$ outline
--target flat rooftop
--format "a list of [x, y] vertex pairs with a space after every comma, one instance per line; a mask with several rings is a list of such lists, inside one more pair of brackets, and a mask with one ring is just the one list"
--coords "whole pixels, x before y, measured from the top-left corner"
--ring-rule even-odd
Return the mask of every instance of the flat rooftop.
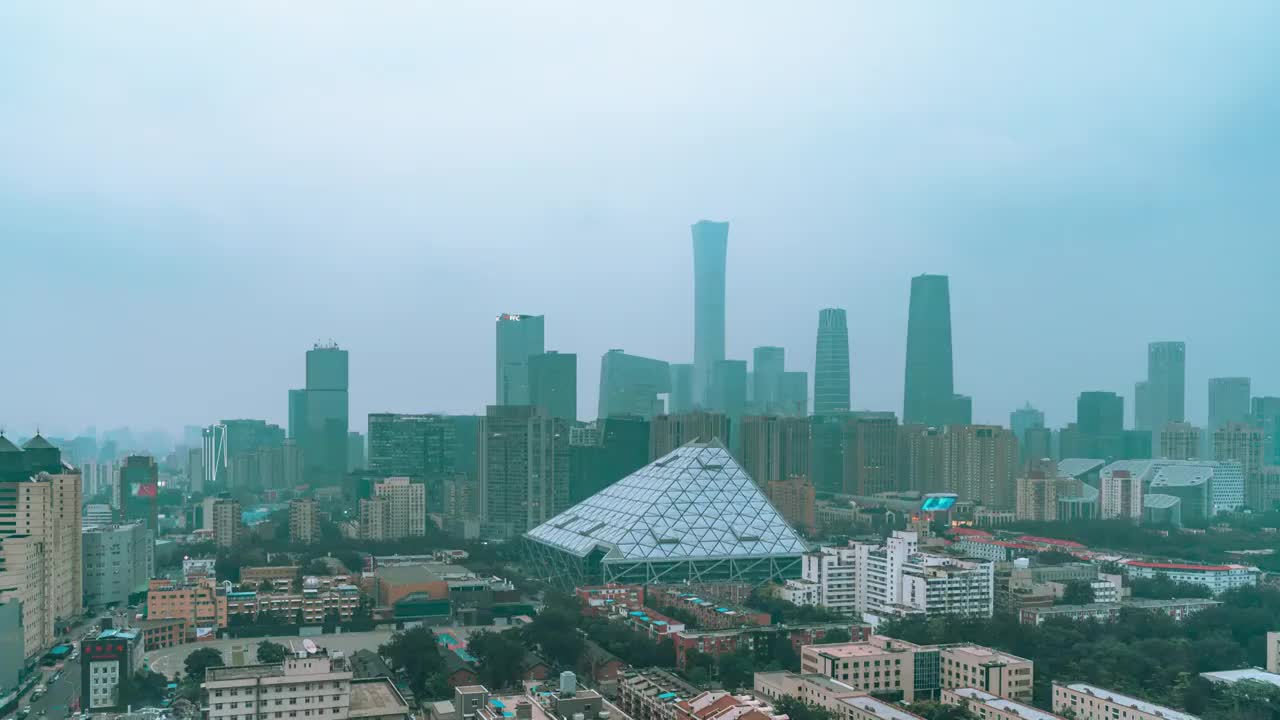
[[921, 720], [921, 716], [915, 714], [891, 704], [882, 701], [869, 696], [853, 698], [843, 698], [841, 702], [882, 719], [887, 720]]
[[832, 645], [815, 645], [820, 655], [841, 659], [880, 656], [897, 652], [897, 651], [863, 642], [865, 643], [848, 643]]
[[1244, 669], [1201, 673], [1202, 677], [1215, 682], [1232, 683], [1245, 680], [1263, 682], [1280, 687], [1280, 675], [1257, 668]]
[[283, 666], [279, 664], [268, 665], [226, 666], [206, 669], [205, 681], [210, 682], [238, 680], [267, 677], [280, 677], [284, 676]]
[[388, 677], [355, 680], [351, 681], [351, 701], [349, 717], [353, 718], [382, 716], [396, 714], [409, 714], [409, 707]]
[[1042, 710], [974, 688], [956, 688], [950, 692], [973, 702], [994, 709], [1013, 714], [1024, 720], [1062, 720], [1062, 716]]
[[1072, 683], [1064, 686], [1074, 691], [1094, 696], [1116, 704], [1150, 714], [1162, 716], [1166, 720], [1201, 720], [1197, 716], [1165, 707], [1157, 704], [1084, 683]]
[[942, 646], [945, 651], [964, 653], [980, 661], [987, 662], [1018, 663], [1030, 663], [1030, 660], [1006, 653], [987, 647], [969, 644], [961, 645]]

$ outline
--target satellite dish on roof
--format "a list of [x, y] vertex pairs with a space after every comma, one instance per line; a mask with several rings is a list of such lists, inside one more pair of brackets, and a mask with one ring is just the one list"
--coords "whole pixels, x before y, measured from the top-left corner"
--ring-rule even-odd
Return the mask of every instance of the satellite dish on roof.
[[304, 648], [308, 654], [314, 654], [318, 652], [318, 648], [314, 642], [309, 639], [305, 639], [302, 644]]

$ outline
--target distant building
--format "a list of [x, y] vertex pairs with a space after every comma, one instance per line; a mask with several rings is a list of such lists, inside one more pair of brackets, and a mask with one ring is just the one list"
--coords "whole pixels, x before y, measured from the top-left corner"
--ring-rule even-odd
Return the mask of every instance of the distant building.
[[807, 418], [797, 418], [773, 416], [747, 416], [742, 419], [739, 433], [743, 468], [759, 484], [763, 487], [774, 481], [782, 481], [798, 476], [807, 477], [809, 472], [810, 451], [809, 422]]
[[1187, 460], [1200, 458], [1202, 448], [1202, 433], [1200, 429], [1186, 422], [1177, 422], [1167, 424], [1160, 429], [1160, 449], [1159, 456], [1164, 459], [1177, 460]]
[[111, 606], [122, 607], [128, 605], [131, 597], [146, 592], [148, 583], [154, 572], [154, 538], [143, 521], [139, 520], [127, 524], [86, 527], [82, 531], [84, 604], [88, 608], [99, 609]]
[[154, 578], [149, 582], [146, 600], [148, 619], [184, 619], [194, 628], [224, 627], [228, 624], [226, 588], [211, 576], [198, 580], [178, 583], [162, 578]]
[[[747, 362], [740, 360], [722, 360], [713, 365], [707, 407], [728, 417], [732, 428], [737, 428], [747, 409]], [[737, 450], [740, 446], [734, 429], [730, 434], [729, 445], [731, 449]]]
[[1215, 595], [1241, 587], [1252, 587], [1257, 585], [1260, 570], [1254, 567], [1231, 564], [1225, 565], [1205, 565], [1124, 560], [1120, 563], [1131, 578], [1152, 579], [1158, 577], [1165, 577], [1173, 581], [1197, 584], [1207, 587]]
[[577, 419], [577, 354], [551, 351], [533, 355], [528, 358], [529, 391], [530, 397], [529, 404], [533, 405], [542, 414], [550, 417], [573, 421]]
[[1010, 429], [1019, 444], [1021, 451], [1021, 462], [1023, 466], [1034, 460], [1039, 460], [1050, 456], [1047, 452], [1037, 455], [1030, 453], [1032, 446], [1029, 442], [1028, 432], [1032, 430], [1045, 428], [1045, 420], [1043, 411], [1033, 408], [1028, 401], [1025, 406], [1013, 411], [1010, 416]]
[[671, 393], [671, 372], [669, 364], [665, 361], [627, 354], [621, 350], [613, 349], [602, 355], [598, 401], [598, 419], [613, 416], [631, 415], [648, 419], [665, 412], [662, 396]]
[[951, 321], [948, 276], [926, 274], [912, 278], [908, 325], [903, 423], [940, 427], [955, 424], [970, 424], [972, 411], [970, 398], [955, 394], [953, 379]]
[[1151, 342], [1148, 347], [1148, 364], [1147, 379], [1140, 399], [1145, 407], [1135, 416], [1148, 425], [1139, 425], [1137, 429], [1157, 431], [1172, 422], [1182, 422], [1186, 421], [1185, 410], [1185, 342]]
[[219, 548], [229, 548], [238, 544], [243, 533], [243, 523], [241, 513], [241, 506], [238, 500], [227, 496], [213, 499], [209, 507], [209, 516], [215, 543]]
[[575, 503], [592, 495], [647, 464], [651, 423], [640, 416], [605, 417], [590, 424], [569, 427], [570, 476], [569, 503]]
[[1249, 377], [1221, 377], [1208, 379], [1208, 403], [1209, 409], [1207, 429], [1207, 435], [1211, 438], [1221, 429], [1230, 424], [1248, 424], [1251, 420], [1251, 382]]
[[753, 349], [752, 375], [753, 385], [753, 402], [754, 412], [764, 415], [785, 414], [783, 403], [784, 399], [785, 349], [777, 346], [761, 346]]
[[684, 414], [694, 411], [701, 403], [695, 403], [693, 395], [693, 384], [694, 368], [692, 364], [672, 364], [669, 366], [670, 372], [670, 391], [666, 410], [667, 414]]
[[956, 705], [966, 708], [977, 717], [987, 720], [1066, 720], [1060, 716], [1044, 711], [1026, 704], [1005, 698], [972, 687], [959, 687], [957, 688], [943, 688], [941, 696], [941, 703], [949, 705]]
[[1264, 465], [1280, 465], [1280, 397], [1265, 396], [1252, 398], [1250, 423], [1264, 432]]
[[1264, 465], [1264, 435], [1262, 429], [1240, 422], [1227, 421], [1216, 428], [1212, 434], [1213, 452], [1213, 460], [1221, 462], [1231, 461], [1240, 464], [1243, 475], [1244, 494], [1243, 503], [1254, 509], [1261, 511], [1269, 509], [1263, 489], [1262, 476]]
[[1086, 605], [1056, 605], [1049, 607], [1024, 608], [1019, 611], [1019, 619], [1022, 624], [1041, 624], [1047, 620], [1062, 618], [1078, 621], [1090, 620], [1102, 622], [1109, 622], [1118, 619], [1125, 608], [1163, 614], [1177, 621], [1181, 620], [1204, 609], [1221, 605], [1220, 601], [1195, 598], [1162, 600], [1138, 599], [1119, 602], [1097, 602]]
[[769, 481], [766, 486], [770, 500], [787, 521], [794, 527], [807, 534], [816, 533], [815, 500], [815, 490], [811, 482], [803, 476], [795, 476], [790, 478]]
[[425, 486], [406, 477], [393, 477], [373, 485], [373, 497], [360, 500], [359, 532], [361, 539], [379, 541], [425, 536], [426, 510]]
[[[306, 353], [306, 377], [304, 389], [290, 390], [288, 438], [295, 439], [304, 464], [302, 473], [304, 481], [314, 486], [338, 486], [347, 472], [347, 458], [349, 423], [348, 374], [348, 352], [331, 343], [316, 345]], [[237, 453], [232, 448], [228, 453], [233, 456]]]
[[1124, 398], [1112, 392], [1093, 391], [1081, 393], [1077, 401], [1077, 422], [1062, 431], [1062, 445], [1061, 452], [1063, 457], [1077, 457], [1117, 459], [1124, 458]]
[[653, 461], [690, 442], [695, 441], [708, 442], [715, 439], [727, 446], [730, 444], [730, 421], [724, 414], [701, 411], [680, 415], [664, 415], [653, 417], [650, 426], [649, 460]]
[[1280, 674], [1280, 632], [1268, 632], [1266, 635], [1266, 669], [1270, 672]]
[[1130, 720], [1200, 720], [1197, 716], [1085, 683], [1062, 683], [1055, 680], [1052, 684], [1052, 706], [1055, 713], [1068, 714], [1077, 720], [1113, 720], [1118, 717]]
[[289, 533], [290, 541], [295, 544], [311, 544], [320, 541], [320, 521], [318, 504], [314, 498], [298, 498], [291, 501], [289, 505]]
[[142, 521], [148, 529], [154, 533], [158, 532], [157, 498], [159, 486], [158, 481], [158, 467], [154, 458], [149, 456], [132, 455], [125, 458], [119, 469], [120, 479], [118, 485], [119, 496], [116, 502], [121, 511], [121, 516], [124, 521]]
[[428, 479], [448, 477], [459, 471], [458, 447], [460, 438], [455, 422], [448, 416], [433, 414], [371, 413], [368, 417], [369, 439], [368, 469], [377, 477], [408, 477], [425, 483]]
[[568, 507], [570, 478], [569, 423], [561, 419], [537, 415], [531, 406], [490, 406], [481, 423], [479, 453], [481, 460], [479, 479], [481, 498], [483, 532], [490, 537], [509, 539], [516, 537]]
[[725, 359], [726, 264], [729, 223], [702, 220], [691, 226], [693, 251], [694, 281], [694, 367], [693, 400], [696, 406], [715, 407], [710, 403], [712, 378], [716, 364]]
[[961, 499], [972, 500], [992, 509], [1012, 509], [1016, 501], [1014, 477], [1018, 462], [1017, 443], [1010, 430], [996, 426], [972, 425], [954, 425], [947, 428], [944, 434], [942, 475], [945, 489], [960, 495]]
[[820, 311], [817, 335], [814, 376], [814, 414], [820, 416], [851, 411], [851, 383], [849, 345], [846, 314], [844, 309], [828, 308]]
[[365, 469], [367, 465], [366, 454], [366, 440], [364, 434], [354, 431], [348, 431], [347, 454], [347, 471], [352, 472]]
[[846, 413], [842, 418], [843, 473], [839, 491], [847, 495], [870, 495], [903, 489], [901, 460], [902, 456], [900, 431], [897, 418], [892, 412], [864, 412]]
[[1138, 521], [1142, 520], [1144, 508], [1142, 479], [1125, 470], [1117, 469], [1109, 472], [1104, 468], [1100, 482], [1100, 497], [1099, 518], [1104, 519], [1122, 518]]
[[529, 388], [529, 357], [545, 353], [544, 336], [544, 316], [532, 315], [505, 313], [496, 318], [496, 379], [495, 404], [501, 406], [523, 406], [531, 404]]

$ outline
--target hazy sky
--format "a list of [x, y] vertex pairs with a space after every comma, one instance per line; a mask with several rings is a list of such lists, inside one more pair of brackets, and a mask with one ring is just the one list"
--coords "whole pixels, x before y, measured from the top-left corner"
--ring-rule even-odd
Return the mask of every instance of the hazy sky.
[[1188, 414], [1203, 423], [1208, 376], [1252, 375], [1255, 394], [1280, 394], [1277, 274], [1280, 258], [1280, 2], [981, 3], [761, 2], [250, 2], [0, 2], [0, 293], [9, 329], [0, 350], [0, 422], [13, 432], [75, 432], [87, 425], [178, 428], [232, 416], [286, 421], [287, 389], [303, 384], [303, 353], [319, 338], [350, 349], [352, 428], [363, 430], [368, 411], [478, 412], [493, 399], [493, 317], [500, 312], [545, 313], [548, 348], [579, 353], [579, 412], [594, 418], [600, 354], [611, 347], [681, 362], [692, 359], [691, 223], [701, 218], [729, 220], [727, 352], [743, 359], [754, 345], [785, 345], [789, 369], [812, 370], [818, 309], [832, 305], [849, 309], [855, 407], [901, 411], [909, 277], [926, 271], [951, 275], [957, 390], [973, 395], [976, 420], [1007, 423], [1009, 410], [1029, 399], [1057, 426], [1073, 419], [1076, 393], [1097, 388], [1125, 393], [1128, 414], [1150, 339], [1188, 341]]

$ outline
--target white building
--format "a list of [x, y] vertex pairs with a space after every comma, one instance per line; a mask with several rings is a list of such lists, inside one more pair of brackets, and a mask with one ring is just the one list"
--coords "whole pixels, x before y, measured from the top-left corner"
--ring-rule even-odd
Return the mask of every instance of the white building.
[[1137, 522], [1141, 521], [1144, 507], [1143, 494], [1143, 478], [1124, 468], [1115, 468], [1113, 463], [1100, 472], [1099, 515], [1100, 519], [1128, 519]]
[[412, 483], [408, 477], [392, 477], [373, 486], [374, 497], [360, 502], [360, 535], [362, 539], [377, 540], [386, 540], [425, 535], [426, 519], [425, 486], [419, 483]]
[[994, 567], [990, 561], [965, 559], [919, 552], [917, 532], [895, 531], [885, 544], [851, 543], [846, 547], [825, 547], [804, 556], [802, 583], [795, 583], [788, 592], [795, 598], [816, 597], [816, 604], [834, 611], [873, 619], [917, 614], [934, 615], [972, 615], [989, 618], [993, 612]]
[[1061, 684], [1055, 681], [1052, 686], [1052, 712], [1063, 714], [1069, 712], [1078, 720], [1113, 720], [1118, 717], [1124, 720], [1200, 720], [1197, 716], [1085, 683]]
[[127, 605], [131, 595], [138, 595], [146, 591], [154, 570], [154, 543], [152, 533], [141, 520], [128, 524], [85, 527], [82, 531], [82, 563], [84, 602], [87, 607], [96, 608]]
[[1233, 564], [1225, 565], [1201, 565], [1174, 563], [1148, 562], [1132, 560], [1121, 561], [1130, 578], [1151, 579], [1163, 576], [1173, 581], [1205, 585], [1215, 595], [1237, 588], [1256, 586], [1260, 572], [1258, 568]]
[[[1189, 474], [1203, 478], [1208, 485], [1211, 502], [1210, 514], [1235, 510], [1245, 504], [1245, 474], [1243, 465], [1234, 461], [1157, 459], [1153, 460], [1121, 460], [1109, 464], [1100, 470], [1100, 514], [1102, 518], [1119, 517], [1141, 517], [1140, 509], [1136, 515], [1124, 513], [1125, 508], [1142, 507], [1141, 494], [1146, 487], [1151, 493], [1150, 483], [1165, 475], [1160, 484], [1166, 484], [1170, 478], [1183, 478]], [[1133, 482], [1124, 483], [1120, 476], [1127, 472]], [[1171, 472], [1161, 473], [1171, 467]], [[1133, 505], [1135, 499], [1140, 501]]]
[[303, 716], [336, 720], [406, 720], [410, 713], [408, 705], [388, 678], [354, 679], [341, 654], [330, 655], [321, 649], [311, 653], [301, 652], [280, 664], [209, 668], [203, 686], [207, 694], [207, 707], [203, 708], [205, 720], [301, 720]]

